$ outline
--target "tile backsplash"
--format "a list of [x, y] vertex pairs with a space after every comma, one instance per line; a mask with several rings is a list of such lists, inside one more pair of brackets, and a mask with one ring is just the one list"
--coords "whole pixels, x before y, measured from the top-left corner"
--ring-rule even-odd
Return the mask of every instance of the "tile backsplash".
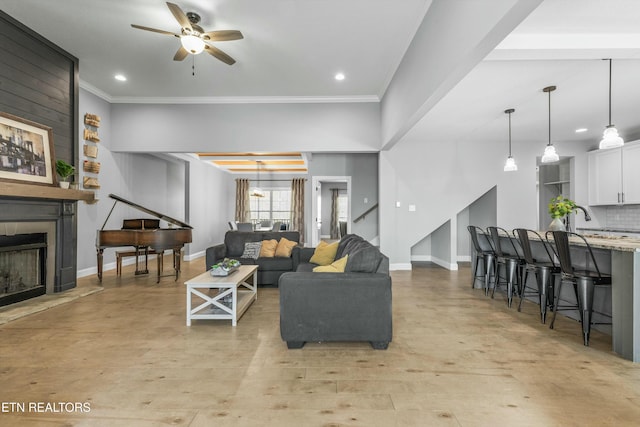
[[605, 208], [605, 224], [602, 225], [607, 228], [612, 228], [630, 230], [640, 230], [640, 205], [630, 205], [626, 206], [610, 206]]

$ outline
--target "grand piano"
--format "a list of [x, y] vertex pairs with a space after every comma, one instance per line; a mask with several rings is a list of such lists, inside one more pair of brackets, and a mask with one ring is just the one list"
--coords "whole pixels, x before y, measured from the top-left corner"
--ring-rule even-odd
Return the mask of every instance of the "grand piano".
[[[180, 269], [181, 250], [185, 243], [190, 243], [192, 239], [191, 226], [185, 223], [122, 198], [113, 194], [108, 195], [115, 201], [101, 229], [97, 231], [96, 243], [98, 278], [102, 282], [103, 264], [103, 252], [106, 247], [122, 247], [131, 246], [135, 248], [136, 253], [140, 252], [146, 255], [149, 248], [154, 250], [160, 257], [165, 250], [171, 249], [173, 253], [173, 265], [175, 273], [175, 279], [177, 280]], [[141, 219], [124, 219], [122, 229], [108, 230], [104, 229], [110, 216], [118, 202], [122, 202], [143, 212], [165, 221], [170, 224], [170, 228], [160, 228], [158, 219], [145, 218]], [[158, 283], [161, 276], [161, 263], [158, 261], [157, 276]], [[138, 270], [136, 256], [136, 274], [148, 273], [148, 270], [144, 271]], [[179, 228], [172, 228], [171, 224], [175, 226]]]

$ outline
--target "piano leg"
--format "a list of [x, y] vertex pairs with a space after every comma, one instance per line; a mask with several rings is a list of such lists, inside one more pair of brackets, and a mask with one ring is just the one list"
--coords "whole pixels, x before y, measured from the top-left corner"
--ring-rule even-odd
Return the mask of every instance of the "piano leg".
[[101, 248], [97, 248], [97, 272], [99, 281], [102, 282], [103, 264], [103, 250], [105, 250]]
[[135, 257], [136, 261], [136, 266], [135, 275], [149, 274], [148, 265], [148, 247], [144, 247], [145, 265], [145, 269], [143, 270], [139, 270], [139, 254], [141, 253], [141, 249], [140, 247], [136, 247], [135, 249], [136, 253]]

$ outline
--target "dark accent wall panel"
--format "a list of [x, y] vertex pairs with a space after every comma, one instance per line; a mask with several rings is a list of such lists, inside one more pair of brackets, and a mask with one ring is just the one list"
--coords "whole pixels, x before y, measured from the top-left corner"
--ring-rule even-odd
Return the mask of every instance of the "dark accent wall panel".
[[4, 13], [0, 10], [0, 110], [49, 126], [53, 129], [54, 146], [56, 159], [63, 159], [76, 165], [78, 161], [77, 147], [78, 129], [78, 59]]

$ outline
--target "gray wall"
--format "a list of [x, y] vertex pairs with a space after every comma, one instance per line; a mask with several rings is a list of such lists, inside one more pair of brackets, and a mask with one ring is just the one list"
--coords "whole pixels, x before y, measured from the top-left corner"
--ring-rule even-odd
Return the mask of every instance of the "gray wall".
[[299, 104], [289, 103], [281, 104], [270, 103], [266, 104], [113, 104], [112, 120], [119, 125], [114, 131], [113, 151], [158, 152], [265, 151], [269, 152], [286, 151], [311, 152], [315, 151], [338, 152], [347, 147], [354, 151], [374, 151], [378, 149], [380, 140], [379, 127], [379, 103], [341, 103]]
[[[305, 218], [308, 240], [310, 239], [314, 216], [311, 205], [312, 183], [311, 176], [351, 176], [351, 202], [352, 221], [371, 207], [378, 203], [378, 153], [336, 154], [314, 153], [309, 162], [309, 176], [305, 190], [309, 196], [306, 197]], [[359, 235], [368, 240], [375, 239], [378, 235], [378, 220], [377, 209], [357, 223], [351, 223], [351, 232]], [[367, 204], [363, 202], [367, 197]]]
[[[87, 112], [101, 116], [99, 151], [97, 161], [101, 163], [101, 169], [98, 176], [101, 188], [95, 191], [99, 202], [92, 205], [78, 203], [78, 269], [80, 275], [94, 274], [96, 266], [95, 236], [97, 231], [101, 228], [113, 204], [113, 200], [108, 197], [110, 192], [133, 202], [190, 224], [193, 228], [192, 234], [193, 242], [185, 247], [184, 255], [188, 260], [198, 256], [209, 246], [222, 241], [228, 227], [226, 223], [233, 217], [233, 206], [231, 201], [235, 196], [230, 176], [192, 156], [182, 155], [173, 156], [142, 153], [125, 153], [112, 151], [115, 130], [120, 128], [121, 124], [113, 120], [112, 107], [108, 102], [82, 89], [80, 95], [80, 111], [82, 116]], [[143, 217], [148, 215], [118, 202], [104, 229], [120, 229], [123, 219]], [[115, 268], [115, 249], [105, 249], [105, 269]]]

